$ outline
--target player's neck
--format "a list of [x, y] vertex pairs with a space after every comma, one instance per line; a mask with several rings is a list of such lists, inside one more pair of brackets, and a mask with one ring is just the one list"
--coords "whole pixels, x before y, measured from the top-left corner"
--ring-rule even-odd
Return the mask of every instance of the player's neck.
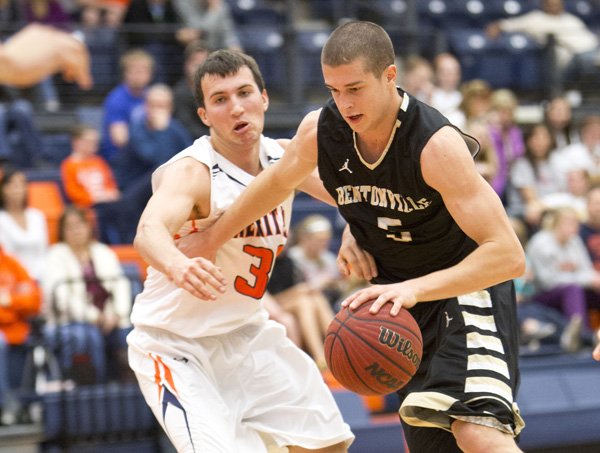
[[376, 162], [386, 149], [390, 141], [391, 135], [395, 133], [398, 112], [402, 99], [399, 95], [389, 106], [386, 112], [382, 114], [382, 120], [377, 122], [377, 126], [369, 130], [360, 133], [356, 133], [356, 144], [363, 158], [370, 162]]
[[258, 141], [255, 143], [243, 146], [237, 145], [230, 145], [211, 136], [211, 143], [215, 151], [216, 151], [233, 164], [249, 174], [255, 176], [259, 174], [262, 169], [259, 156], [260, 148], [260, 142]]

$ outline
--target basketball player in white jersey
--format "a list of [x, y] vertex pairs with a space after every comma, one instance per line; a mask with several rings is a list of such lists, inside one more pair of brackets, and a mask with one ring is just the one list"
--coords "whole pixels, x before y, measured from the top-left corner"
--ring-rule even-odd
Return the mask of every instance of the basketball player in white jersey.
[[[177, 245], [190, 240], [233, 202], [261, 170], [279, 159], [286, 143], [265, 138], [262, 134], [268, 99], [258, 67], [253, 59], [239, 52], [221, 50], [211, 54], [195, 75], [199, 116], [210, 129], [210, 136], [201, 137], [158, 169], [153, 176], [153, 194], [140, 220], [135, 245], [151, 266], [142, 292], [136, 299], [132, 314], [133, 332], [128, 336], [130, 365], [135, 372], [145, 399], [178, 452], [229, 453], [258, 453], [267, 451], [263, 438], [292, 452], [345, 452], [354, 437], [341, 415], [314, 361], [289, 340], [282, 326], [269, 319], [261, 301], [276, 255], [287, 239], [291, 204], [291, 198], [241, 231], [218, 250], [215, 265], [201, 258], [187, 258]], [[328, 197], [317, 178], [309, 177], [302, 189], [320, 198]]]

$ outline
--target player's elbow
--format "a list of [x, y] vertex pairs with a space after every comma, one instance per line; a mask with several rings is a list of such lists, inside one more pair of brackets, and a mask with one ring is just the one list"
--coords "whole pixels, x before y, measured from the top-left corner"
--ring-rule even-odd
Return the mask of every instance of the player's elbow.
[[509, 255], [505, 261], [507, 268], [506, 270], [509, 275], [510, 280], [521, 277], [525, 273], [526, 267], [526, 261], [525, 254], [520, 244], [517, 244], [511, 248]]

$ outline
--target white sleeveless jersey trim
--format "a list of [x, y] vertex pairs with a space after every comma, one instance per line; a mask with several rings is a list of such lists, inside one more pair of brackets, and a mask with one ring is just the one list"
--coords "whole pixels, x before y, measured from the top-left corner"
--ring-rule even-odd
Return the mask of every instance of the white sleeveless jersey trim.
[[[292, 196], [282, 205], [243, 230], [234, 238], [225, 243], [217, 253], [216, 264], [221, 268], [228, 283], [226, 292], [215, 301], [202, 301], [176, 286], [162, 273], [150, 266], [143, 290], [136, 298], [131, 317], [134, 326], [145, 326], [163, 329], [190, 338], [221, 334], [235, 329], [254, 320], [268, 317], [259, 300], [272, 269], [276, 254], [285, 243], [288, 235], [292, 201]], [[154, 172], [152, 181], [154, 190], [164, 168], [179, 159], [190, 157], [206, 165], [211, 170], [211, 212], [208, 219], [186, 221], [175, 238], [203, 231], [203, 223], [212, 223], [212, 218], [226, 210], [255, 178], [238, 167], [219, 154], [212, 148], [209, 137], [205, 136], [196, 140], [193, 145], [180, 152]], [[274, 140], [261, 136], [260, 145], [260, 159], [264, 169], [278, 160], [283, 153], [283, 148]]]

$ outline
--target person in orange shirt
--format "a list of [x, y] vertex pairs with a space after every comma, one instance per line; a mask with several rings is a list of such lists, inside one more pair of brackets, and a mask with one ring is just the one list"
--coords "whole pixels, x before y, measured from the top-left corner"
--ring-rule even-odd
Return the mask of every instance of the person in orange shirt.
[[25, 344], [29, 336], [30, 329], [29, 318], [39, 313], [41, 305], [41, 293], [37, 284], [18, 261], [8, 255], [0, 248], [0, 407], [2, 414], [0, 421], [4, 424], [9, 424], [15, 422], [15, 411], [14, 397], [10, 394], [8, 356], [8, 348]]
[[111, 202], [119, 199], [120, 195], [112, 170], [103, 158], [97, 155], [99, 142], [99, 132], [93, 127], [86, 125], [76, 125], [71, 132], [71, 140], [72, 152], [61, 164], [61, 175], [66, 195], [70, 202], [81, 208], [88, 208], [99, 203]]
[[122, 212], [128, 212], [128, 205], [131, 201], [125, 199], [120, 191], [112, 170], [104, 158], [97, 154], [99, 149], [99, 131], [88, 125], [83, 124], [74, 126], [71, 132], [71, 142], [72, 152], [61, 164], [61, 177], [67, 199], [74, 205], [83, 209], [91, 208], [95, 214], [98, 233], [101, 241], [110, 244], [122, 242], [123, 231], [129, 228], [130, 219], [123, 216]]

